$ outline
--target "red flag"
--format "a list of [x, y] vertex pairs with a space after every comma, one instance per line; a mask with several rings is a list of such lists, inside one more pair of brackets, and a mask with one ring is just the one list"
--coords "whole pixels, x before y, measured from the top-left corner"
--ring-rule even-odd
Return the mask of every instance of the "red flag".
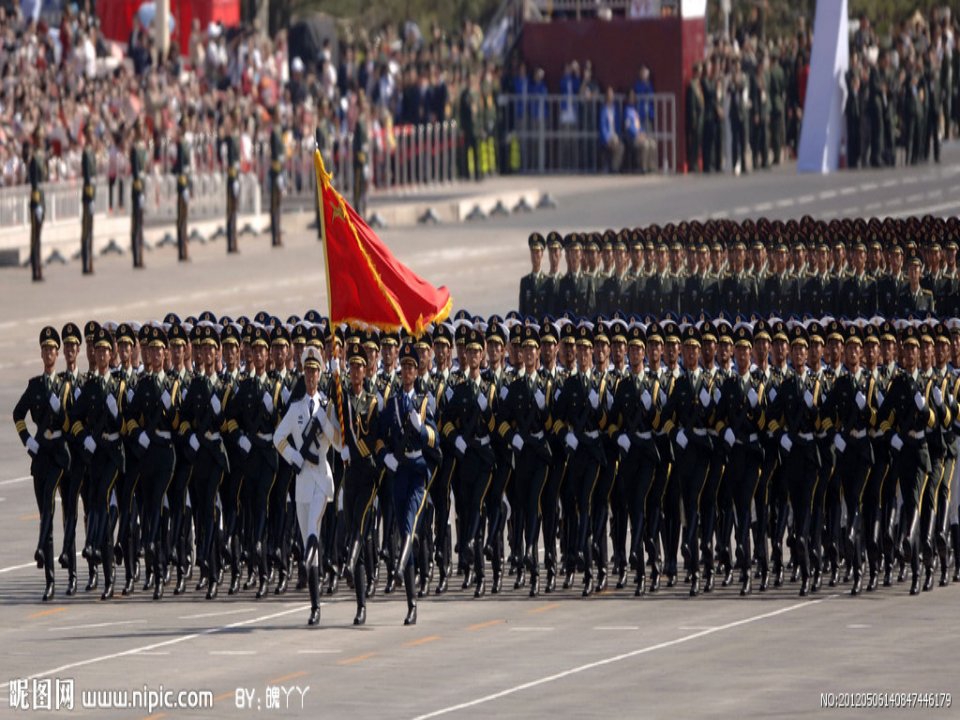
[[315, 162], [318, 193], [321, 210], [321, 229], [325, 251], [331, 323], [335, 325], [342, 323], [371, 326], [390, 331], [402, 328], [416, 336], [422, 335], [426, 326], [447, 318], [452, 306], [452, 300], [446, 287], [436, 288], [415, 274], [395, 257], [377, 235], [332, 186], [330, 174], [326, 172], [320, 152], [315, 151]]

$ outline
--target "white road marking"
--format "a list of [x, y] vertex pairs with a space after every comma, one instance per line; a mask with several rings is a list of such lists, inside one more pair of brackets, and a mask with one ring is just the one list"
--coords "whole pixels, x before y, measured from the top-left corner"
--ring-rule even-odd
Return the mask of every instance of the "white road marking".
[[773, 206], [773, 202], [767, 202], [763, 203], [756, 204], [753, 208], [755, 212], [762, 212], [769, 211]]
[[32, 476], [26, 476], [22, 477], [16, 478], [0, 481], [0, 486], [15, 484], [27, 481], [32, 479]]
[[857, 187], [847, 186], [842, 188], [839, 191], [841, 196], [846, 196], [854, 194], [858, 192]]
[[214, 655], [225, 655], [229, 656], [246, 655], [253, 655], [257, 652], [253, 650], [212, 650], [207, 654]]
[[63, 631], [83, 629], [99, 628], [111, 626], [137, 624], [144, 624], [148, 621], [144, 619], [137, 619], [135, 620], [130, 620], [107, 622], [68, 626], [61, 626], [49, 628], [47, 630], [51, 632], [58, 631]]
[[[30, 568], [36, 569], [36, 562], [25, 563], [20, 565], [11, 566], [3, 568], [0, 568], [0, 574]], [[78, 552], [75, 554], [79, 557], [82, 553]]]
[[254, 608], [242, 608], [244, 609], [239, 609], [223, 611], [204, 613], [189, 615], [185, 616], [181, 616], [177, 619], [183, 620], [207, 618], [208, 617], [222, 616], [252, 612], [256, 609]]
[[802, 205], [812, 203], [815, 199], [814, 195], [810, 194], [806, 194], [797, 198], [797, 204]]
[[859, 189], [864, 192], [872, 191], [878, 189], [878, 183], [869, 182], [860, 184]]
[[784, 199], [776, 202], [776, 207], [781, 208], [792, 207], [796, 202], [792, 199]]
[[896, 179], [888, 179], [881, 184], [881, 187], [888, 188], [895, 187], [900, 182]]
[[444, 708], [418, 716], [413, 720], [425, 720], [470, 708], [535, 687], [560, 680], [569, 676], [628, 659], [686, 643], [706, 636], [791, 612], [798, 609], [812, 607], [828, 598], [802, 602], [772, 611], [752, 616], [678, 638], [642, 648], [575, 667], [561, 672], [524, 683], [466, 702]]
[[818, 196], [821, 200], [826, 199], [830, 199], [836, 197], [838, 193], [834, 190], [828, 190], [826, 191], [821, 191]]
[[902, 184], [907, 185], [913, 185], [919, 183], [919, 178], [916, 176], [909, 176], [901, 179]]
[[[58, 667], [36, 673], [26, 678], [27, 680], [59, 674], [69, 670], [153, 650], [178, 644], [204, 636], [219, 633], [231, 629], [281, 617], [299, 612], [305, 612], [309, 605], [305, 603], [278, 612], [184, 635], [167, 640], [139, 647], [64, 664]], [[9, 680], [0, 684], [0, 690], [9, 688]]]
[[867, 624], [851, 624], [847, 625], [848, 630], [849, 629], [867, 629], [871, 627], [871, 625]]
[[750, 212], [750, 208], [746, 206], [739, 206], [733, 210], [735, 215], [748, 215]]

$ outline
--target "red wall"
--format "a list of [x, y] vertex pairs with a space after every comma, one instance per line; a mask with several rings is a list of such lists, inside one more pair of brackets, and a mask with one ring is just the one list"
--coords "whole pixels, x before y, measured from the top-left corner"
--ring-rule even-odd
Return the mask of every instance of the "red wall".
[[693, 19], [666, 18], [647, 20], [617, 19], [610, 22], [596, 19], [558, 20], [547, 23], [525, 23], [521, 40], [521, 52], [530, 72], [536, 67], [543, 67], [550, 92], [557, 92], [564, 65], [575, 58], [583, 68], [584, 60], [591, 60], [595, 79], [602, 89], [611, 84], [618, 91], [625, 91], [635, 83], [640, 65], [647, 65], [656, 92], [675, 92], [677, 100], [678, 171], [685, 167], [684, 101], [686, 84], [690, 78], [693, 64], [703, 60], [705, 43], [705, 22], [703, 18]]
[[[173, 39], [180, 43], [181, 56], [189, 53], [189, 41], [193, 18], [199, 19], [201, 28], [205, 30], [210, 23], [216, 21], [226, 26], [234, 26], [240, 23], [240, 11], [239, 0], [170, 0], [170, 10], [176, 21]], [[97, 4], [97, 11], [104, 36], [118, 42], [127, 43], [137, 11], [144, 0], [100, 0]]]

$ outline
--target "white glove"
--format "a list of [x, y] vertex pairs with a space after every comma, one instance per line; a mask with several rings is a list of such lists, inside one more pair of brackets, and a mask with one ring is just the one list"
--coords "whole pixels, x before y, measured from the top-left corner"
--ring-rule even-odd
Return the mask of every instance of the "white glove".
[[421, 428], [423, 423], [422, 423], [419, 412], [415, 410], [411, 410], [409, 416], [410, 421], [413, 426], [415, 430], [419, 431]]
[[721, 392], [719, 387], [716, 387], [713, 392], [713, 398], [715, 403], [719, 403], [721, 399]]
[[689, 441], [686, 435], [685, 430], [681, 428], [676, 435], [676, 439], [677, 443], [681, 449], [686, 449]]
[[134, 390], [132, 389], [128, 389], [126, 393], [126, 401], [128, 404], [133, 401], [134, 394]]
[[288, 454], [288, 462], [293, 465], [298, 469], [302, 468], [304, 463], [304, 459], [301, 453], [297, 450], [291, 447], [289, 447], [290, 452]]
[[702, 387], [699, 394], [699, 398], [701, 405], [705, 408], [709, 405], [710, 401], [710, 395], [706, 388]]
[[661, 389], [658, 395], [658, 399], [659, 403], [661, 406], [665, 404], [667, 399], [666, 393]]
[[485, 411], [488, 406], [488, 401], [486, 395], [483, 393], [479, 393], [477, 399], [477, 404], [481, 411]]
[[272, 413], [274, 409], [274, 404], [271, 396], [269, 392], [265, 391], [263, 394], [262, 399], [263, 404], [268, 413]]
[[938, 387], [934, 387], [931, 393], [935, 404], [938, 407], [942, 407], [943, 401], [943, 397], [941, 389]]
[[891, 438], [890, 442], [893, 449], [898, 451], [903, 448], [903, 442], [899, 435], [895, 433]]
[[523, 438], [518, 434], [520, 433], [515, 433], [511, 442], [512, 446], [518, 451], [522, 451], [524, 444]]
[[652, 403], [652, 398], [649, 392], [645, 389], [642, 394], [640, 399], [643, 406], [645, 410], [650, 410]]
[[631, 445], [631, 442], [629, 438], [626, 433], [621, 433], [618, 438], [617, 443], [624, 453], [629, 453]]
[[37, 222], [41, 222], [43, 218], [43, 207], [39, 205], [35, 208], [35, 216], [37, 220]]
[[780, 444], [783, 449], [788, 453], [791, 451], [793, 443], [792, 442], [788, 435], [785, 434], [781, 436]]
[[285, 405], [290, 398], [291, 392], [288, 388], [284, 386], [281, 391], [281, 397]]
[[812, 394], [809, 390], [805, 390], [803, 397], [804, 402], [808, 408], [813, 408], [814, 399]]
[[388, 453], [388, 454], [384, 456], [384, 464], [391, 472], [395, 472], [398, 467], [398, 463], [395, 457], [392, 453]]
[[589, 396], [588, 394], [588, 399], [592, 408], [597, 409], [599, 405], [599, 396], [595, 390], [591, 389]]
[[862, 392], [863, 391], [858, 391], [855, 397], [856, 404], [860, 410], [864, 409], [866, 405], [866, 398]]
[[340, 453], [341, 458], [344, 463], [349, 463], [351, 460], [350, 450], [349, 446], [345, 445], [341, 450]]
[[776, 400], [777, 394], [776, 388], [770, 388], [769, 392], [768, 393], [769, 400], [772, 402]]
[[465, 454], [467, 449], [467, 445], [465, 441], [462, 436], [458, 435], [455, 440], [455, 447], [461, 454]]
[[501, 389], [499, 395], [499, 396], [501, 400], [505, 400], [507, 398], [508, 394], [508, 388], [505, 384]]
[[184, 202], [188, 202], [190, 197], [189, 190], [185, 188], [181, 191], [181, 195]]
[[884, 401], [884, 393], [880, 390], [878, 389], [876, 394], [877, 400], [878, 405], [882, 405]]
[[138, 439], [139, 444], [145, 449], [148, 449], [150, 444], [150, 439], [146, 431], [142, 431]]
[[843, 439], [841, 435], [837, 434], [834, 438], [834, 446], [838, 452], [842, 453], [845, 452], [846, 444], [845, 440]]
[[199, 441], [195, 434], [191, 434], [189, 441], [189, 445], [195, 452], [199, 451], [200, 446]]
[[250, 440], [245, 436], [241, 436], [237, 443], [239, 448], [245, 453], [249, 453], [251, 451], [252, 447]]
[[336, 358], [331, 357], [328, 362], [328, 368], [329, 372], [334, 374], [338, 373], [339, 369]]
[[26, 447], [28, 451], [31, 455], [36, 455], [39, 450], [39, 444], [32, 436], [27, 439], [26, 443]]
[[217, 395], [213, 394], [211, 397], [211, 406], [213, 409], [215, 415], [219, 415], [222, 408], [221, 403]]
[[917, 409], [921, 411], [925, 409], [926, 405], [926, 401], [922, 393], [918, 391], [915, 395], [914, 399]]
[[232, 193], [234, 197], [238, 197], [240, 188], [239, 181], [237, 180], [232, 180], [231, 187]]
[[56, 394], [51, 393], [49, 400], [50, 406], [54, 413], [60, 412], [61, 405], [60, 401]]
[[748, 394], [748, 400], [751, 407], [755, 408], [758, 402], [758, 396], [754, 388], [750, 387]]
[[734, 434], [731, 428], [727, 428], [723, 436], [726, 443], [732, 448], [735, 443], [736, 439]]
[[545, 397], [542, 391], [538, 388], [534, 396], [535, 401], [539, 409], [542, 410], [545, 408]]
[[106, 405], [112, 416], [116, 419], [119, 411], [116, 399], [113, 394], [108, 394], [106, 400]]
[[88, 435], [84, 440], [83, 445], [86, 451], [92, 455], [95, 454], [96, 448], [96, 442], [92, 437]]
[[165, 408], [169, 410], [171, 406], [171, 397], [168, 391], [165, 389], [161, 397], [161, 400]]
[[566, 435], [566, 444], [569, 446], [571, 450], [576, 451], [578, 446], [579, 442], [576, 436], [572, 431], [568, 431]]

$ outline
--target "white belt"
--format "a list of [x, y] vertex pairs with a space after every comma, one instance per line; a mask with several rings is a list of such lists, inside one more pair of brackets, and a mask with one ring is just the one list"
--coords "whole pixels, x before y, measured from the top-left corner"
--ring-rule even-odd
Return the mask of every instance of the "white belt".
[[585, 432], [584, 433], [585, 437], [592, 439], [597, 439], [599, 436], [599, 431], [587, 431]]
[[758, 434], [756, 433], [751, 433], [748, 437], [748, 442], [752, 443], [757, 441], [758, 439]]
[[693, 428], [692, 431], [693, 434], [700, 437], [703, 437], [707, 435], [707, 428]]
[[873, 430], [869, 430], [868, 434], [872, 438], [877, 438], [883, 435], [883, 431]]
[[637, 432], [636, 434], [638, 438], [644, 440], [648, 440], [652, 439], [653, 433], [650, 431], [644, 431], [642, 432]]
[[273, 434], [269, 433], [258, 433], [256, 434], [259, 439], [272, 442], [273, 438]]
[[849, 434], [851, 438], [857, 439], [861, 439], [865, 438], [867, 434], [867, 430], [863, 429], [864, 430], [852, 430]]
[[208, 431], [203, 435], [207, 440], [214, 441], [220, 441], [221, 437], [219, 432], [212, 432]]
[[826, 431], [822, 431], [815, 434], [815, 438], [822, 439], [826, 438], [828, 433]]
[[707, 429], [707, 434], [712, 437], [718, 437], [719, 435], [718, 431], [711, 429]]
[[59, 439], [62, 435], [62, 431], [55, 431], [45, 430], [43, 437], [47, 440], [54, 440]]
[[102, 438], [103, 440], [112, 442], [116, 441], [120, 439], [119, 433], [103, 433]]
[[540, 432], [532, 433], [531, 432], [530, 437], [540, 440], [543, 439], [544, 435], [543, 431], [538, 431]]
[[407, 452], [404, 453], [405, 457], [409, 459], [416, 459], [422, 457], [422, 451], [417, 450], [419, 451]]
[[484, 436], [486, 437], [478, 438], [478, 442], [481, 447], [484, 447], [490, 444], [490, 440], [489, 436]]
[[156, 437], [167, 440], [171, 440], [171, 434], [169, 431], [165, 431], [157, 430], [155, 433]]
[[911, 438], [919, 440], [923, 440], [926, 436], [924, 431], [911, 431], [907, 433]]
[[797, 437], [798, 437], [803, 440], [809, 442], [813, 440], [813, 433], [806, 432], [808, 433], [797, 433]]

